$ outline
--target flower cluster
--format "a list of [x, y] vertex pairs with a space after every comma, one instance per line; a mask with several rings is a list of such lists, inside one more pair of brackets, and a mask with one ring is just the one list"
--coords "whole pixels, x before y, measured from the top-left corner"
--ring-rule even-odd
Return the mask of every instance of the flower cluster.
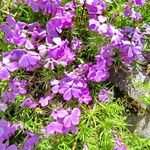
[[79, 118], [81, 114], [81, 112], [79, 108], [73, 108], [73, 110], [72, 110], [69, 108], [68, 108], [65, 110], [66, 109], [54, 110], [51, 115], [53, 117], [54, 121], [47, 125], [44, 129], [47, 134], [63, 133], [67, 133], [71, 131], [74, 133], [77, 133], [77, 129], [76, 126], [79, 125]]
[[[61, 0], [25, 0], [26, 4], [32, 8], [34, 12], [42, 11], [44, 15], [50, 14], [51, 18], [44, 26], [41, 26], [39, 22], [36, 22], [29, 24], [17, 20], [9, 14], [6, 19], [6, 23], [0, 25], [0, 29], [5, 33], [4, 37], [5, 41], [15, 46], [15, 48], [8, 52], [4, 52], [2, 55], [2, 59], [0, 62], [0, 80], [9, 80], [7, 88], [2, 94], [2, 98], [0, 104], [0, 108], [2, 111], [6, 111], [8, 102], [15, 102], [16, 97], [20, 95], [25, 95], [26, 97], [24, 101], [19, 105], [22, 107], [29, 107], [30, 109], [34, 109], [38, 107], [42, 107], [42, 109], [53, 103], [55, 98], [59, 95], [60, 99], [64, 100], [65, 103], [74, 99], [79, 103], [90, 104], [93, 99], [89, 83], [93, 82], [99, 83], [107, 80], [110, 75], [109, 70], [110, 68], [116, 60], [116, 55], [119, 55], [119, 59], [128, 64], [130, 64], [135, 61], [143, 61], [143, 50], [144, 42], [143, 37], [148, 34], [150, 34], [150, 26], [148, 25], [143, 26], [145, 29], [145, 33], [137, 27], [116, 28], [109, 20], [105, 12], [107, 8], [107, 1], [101, 0], [80, 0], [80, 3], [73, 1], [63, 4]], [[80, 8], [85, 12], [87, 11], [86, 17], [88, 18], [88, 26], [87, 30], [94, 32], [102, 36], [105, 44], [98, 47], [99, 51], [95, 56], [95, 61], [89, 62], [84, 61], [78, 64], [74, 61], [80, 62], [78, 60], [78, 53], [85, 53], [83, 51], [85, 44], [81, 39], [77, 38], [75, 33], [68, 37], [66, 33], [71, 33], [77, 29], [75, 27], [77, 19], [76, 10]], [[43, 93], [37, 99], [32, 95], [28, 95], [28, 84], [27, 80], [21, 80], [14, 76], [15, 72], [22, 70], [28, 74], [39, 70], [37, 69], [49, 70], [55, 74], [60, 65], [65, 68], [64, 75], [65, 76], [52, 78], [50, 80], [50, 89], [47, 93]], [[51, 134], [66, 133], [70, 132], [77, 133], [77, 124], [79, 126], [81, 111], [78, 107], [65, 109], [63, 108], [57, 110], [53, 110], [51, 116], [53, 118], [53, 122], [49, 123], [44, 129], [46, 134]], [[14, 145], [7, 146], [4, 141], [9, 139], [14, 134], [16, 130], [15, 126], [11, 126], [8, 121], [0, 120], [0, 149], [15, 150], [19, 149]], [[126, 5], [124, 8], [124, 16], [132, 19], [140, 23], [142, 22], [142, 14], [134, 11], [134, 6]], [[32, 149], [34, 145], [37, 145], [39, 140], [39, 136], [32, 134], [34, 133], [27, 132], [27, 139], [23, 147], [23, 150]], [[103, 102], [109, 102], [112, 95], [112, 91], [101, 89], [98, 95], [99, 100]], [[126, 148], [119, 138], [115, 138], [115, 150], [126, 149]], [[133, 2], [138, 6], [144, 5], [146, 0], [129, 0], [129, 2]], [[23, 0], [14, 0], [14, 2], [22, 2]], [[72, 68], [67, 71], [69, 67]]]
[[11, 145], [9, 145], [7, 141], [8, 141], [10, 137], [12, 137], [15, 133], [20, 127], [19, 127], [20, 125], [19, 124], [15, 124], [11, 125], [8, 121], [4, 120], [0, 120], [0, 149], [3, 150], [29, 150], [33, 149], [33, 146], [38, 144], [38, 142], [40, 137], [30, 132], [26, 131], [27, 135], [27, 139], [24, 144], [22, 148], [21, 149], [16, 146], [15, 144]]
[[79, 99], [78, 100], [79, 103], [83, 103], [88, 104], [92, 99], [91, 95], [90, 97], [90, 92], [86, 81], [83, 77], [82, 79], [81, 76], [77, 76], [74, 72], [69, 72], [71, 73], [68, 73], [66, 77], [65, 77], [61, 80], [57, 80], [55, 79], [50, 82], [52, 87], [52, 91], [54, 94], [58, 93], [63, 94], [63, 96], [64, 100], [68, 101], [72, 99], [73, 98]]
[[4, 93], [3, 91], [2, 98], [2, 100], [1, 101], [3, 105], [3, 107], [1, 104], [1, 108], [0, 109], [4, 111], [5, 109], [6, 111], [6, 103], [10, 102], [14, 102], [17, 96], [20, 95], [24, 95], [28, 92], [26, 90], [27, 81], [25, 80], [21, 80], [21, 82], [18, 78], [14, 78], [9, 84], [8, 87], [8, 91], [7, 89]]
[[133, 7], [132, 9], [130, 5], [126, 5], [124, 8], [124, 12], [125, 10], [124, 15], [126, 17], [128, 17], [138, 22], [141, 22], [142, 20], [142, 14], [135, 11]]
[[56, 1], [52, 0], [35, 0], [37, 1], [33, 0], [26, 0], [27, 5], [32, 7], [32, 8], [34, 12], [38, 12], [38, 11], [42, 10], [43, 14], [53, 14], [54, 15], [57, 11], [57, 10], [61, 3], [61, 0], [54, 0]]

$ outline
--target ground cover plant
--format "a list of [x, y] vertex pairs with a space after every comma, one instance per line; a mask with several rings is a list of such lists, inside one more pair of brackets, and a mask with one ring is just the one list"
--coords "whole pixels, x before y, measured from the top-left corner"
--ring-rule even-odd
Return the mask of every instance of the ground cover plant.
[[[141, 67], [146, 64], [145, 59], [145, 55], [149, 54], [150, 15], [150, 2], [143, 0], [60, 0], [1, 0], [0, 5], [0, 93], [0, 150], [86, 150], [146, 150], [150, 149], [150, 143], [149, 139], [143, 138], [136, 134], [131, 133], [126, 122], [127, 110], [125, 103], [127, 95], [123, 97], [121, 91], [115, 90], [116, 86], [110, 80], [112, 74], [119, 71], [119, 69], [127, 70], [133, 67]], [[150, 95], [145, 95], [141, 98], [145, 103], [150, 104]], [[150, 89], [149, 85], [140, 83], [140, 88]], [[149, 74], [148, 67], [146, 73]]]

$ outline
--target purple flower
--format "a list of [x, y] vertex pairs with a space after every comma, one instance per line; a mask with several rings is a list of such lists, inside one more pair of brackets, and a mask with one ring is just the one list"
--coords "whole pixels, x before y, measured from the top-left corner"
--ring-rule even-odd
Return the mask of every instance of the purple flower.
[[18, 150], [17, 146], [15, 145], [14, 144], [7, 147], [6, 144], [0, 143], [0, 149], [3, 150]]
[[10, 73], [15, 71], [18, 70], [19, 67], [17, 62], [11, 61], [11, 57], [10, 57], [9, 53], [3, 53], [3, 61], [1, 62], [0, 60], [0, 78], [3, 80], [8, 80], [10, 78], [11, 74]]
[[[61, 30], [69, 28], [72, 29], [73, 27], [73, 18], [75, 15], [75, 11], [73, 7], [76, 7], [76, 5], [72, 5], [73, 3], [70, 5], [70, 2], [68, 5], [68, 3], [63, 7], [59, 7], [59, 8], [55, 16], [56, 17], [54, 17], [47, 23], [46, 27], [48, 35], [47, 40], [48, 43], [51, 43], [53, 38], [55, 37], [59, 37], [59, 34], [63, 31]], [[70, 7], [71, 5], [71, 9]]]
[[9, 88], [13, 90], [13, 94], [16, 96], [19, 96], [17, 95], [21, 94], [25, 95], [27, 92], [25, 88], [27, 84], [27, 81], [26, 80], [22, 80], [21, 83], [18, 78], [14, 78], [12, 81], [12, 82], [9, 83]]
[[106, 68], [107, 67], [104, 67], [100, 65], [94, 65], [89, 68], [89, 72], [87, 76], [88, 79], [94, 81], [94, 82], [98, 82], [106, 80], [109, 76], [109, 74]]
[[137, 13], [134, 9], [135, 8], [131, 8], [130, 5], [126, 5], [124, 8], [124, 12], [125, 10], [124, 15], [124, 16], [129, 17], [134, 20], [138, 22], [141, 22], [142, 20], [142, 14], [141, 13]]
[[128, 2], [133, 2], [138, 6], [144, 5], [146, 1], [144, 0], [128, 0]]
[[19, 60], [18, 64], [19, 64], [20, 67], [25, 67], [27, 71], [28, 70], [32, 70], [34, 68], [38, 68], [39, 66], [39, 64], [38, 64], [40, 60], [40, 58], [39, 54], [33, 51], [26, 51]]
[[10, 56], [12, 60], [19, 60], [23, 55], [26, 51], [27, 50], [21, 49], [15, 49], [10, 52]]
[[8, 139], [15, 133], [17, 129], [15, 125], [11, 125], [8, 121], [4, 120], [0, 120], [0, 142], [4, 142], [3, 141]]
[[86, 0], [85, 3], [88, 10], [88, 13], [93, 15], [97, 15], [96, 14], [98, 15], [103, 13], [102, 12], [106, 9], [106, 5], [105, 1], [101, 0]]
[[16, 97], [13, 92], [4, 91], [2, 94], [2, 102], [5, 103], [10, 102], [14, 102]]
[[72, 48], [74, 50], [78, 50], [82, 48], [82, 42], [76, 37], [74, 37], [71, 42]]
[[127, 146], [123, 143], [121, 139], [117, 137], [117, 138], [114, 139], [115, 144], [114, 149], [115, 150], [127, 150]]
[[26, 0], [27, 5], [31, 6], [34, 12], [37, 12], [41, 9], [43, 12], [43, 14], [53, 14], [53, 15], [57, 12], [57, 8], [60, 6], [61, 2], [61, 0], [54, 0], [56, 1], [50, 0], [37, 0], [39, 1], [31, 0]]
[[40, 103], [42, 107], [44, 107], [51, 103], [54, 96], [54, 94], [50, 94], [46, 96], [40, 98], [39, 103]]
[[81, 114], [81, 112], [79, 108], [74, 108], [71, 112], [71, 109], [69, 108], [65, 110], [65, 109], [56, 110], [52, 111], [51, 117], [52, 116], [54, 120], [54, 121], [48, 124], [44, 129], [47, 134], [63, 133], [67, 133], [67, 132], [71, 131], [75, 133], [77, 133], [77, 129], [76, 127], [79, 123], [79, 117]]
[[69, 44], [68, 40], [63, 41], [62, 42], [60, 38], [54, 38], [53, 40], [56, 45], [53, 46], [49, 48], [49, 53], [48, 51], [49, 55], [49, 58], [53, 58], [53, 59], [57, 60], [58, 63], [64, 66], [68, 65], [69, 64], [73, 61], [75, 60], [75, 53], [72, 51], [71, 50], [68, 46]]
[[63, 133], [63, 125], [61, 123], [57, 122], [51, 122], [53, 123], [49, 123], [44, 129], [47, 134], [61, 133]]
[[30, 98], [28, 98], [19, 105], [22, 107], [30, 107], [28, 108], [33, 109], [37, 107], [37, 103], [36, 103]]
[[[55, 93], [60, 92], [58, 93], [63, 94], [63, 98], [68, 101], [69, 100], [73, 99], [72, 98], [72, 97], [77, 98], [79, 98], [79, 96], [82, 92], [82, 90], [86, 89], [87, 85], [85, 81], [82, 79], [67, 77], [65, 77], [60, 83], [59, 85], [58, 81], [56, 84], [56, 81], [58, 80], [54, 80], [52, 84], [53, 88], [52, 89], [53, 93]], [[55, 81], [55, 85], [53, 84], [54, 82]]]
[[111, 99], [111, 97], [113, 93], [110, 91], [108, 91], [104, 89], [100, 90], [100, 91], [98, 96], [100, 101], [105, 102], [109, 102]]
[[8, 107], [7, 108], [7, 104], [3, 103], [0, 103], [0, 111], [1, 109], [4, 113], [6, 111]]
[[36, 144], [37, 145], [39, 142], [39, 136], [32, 133], [27, 133], [28, 136], [27, 139], [24, 144], [22, 150], [32, 150]]
[[7, 24], [2, 24], [0, 25], [0, 29], [4, 31], [5, 33], [5, 40], [10, 43], [12, 43], [18, 46], [20, 46], [25, 45], [26, 41], [26, 37], [27, 39], [26, 35], [23, 30], [26, 26], [26, 23], [25, 23], [18, 21], [18, 22], [10, 15], [8, 15], [6, 19]]
[[86, 91], [82, 91], [81, 95], [79, 96], [78, 101], [80, 103], [89, 104], [92, 100], [92, 98], [88, 90], [84, 90]]
[[70, 128], [73, 124], [74, 126], [79, 124], [79, 117], [81, 114], [81, 112], [79, 108], [74, 108], [71, 113], [71, 114], [65, 117], [63, 121], [65, 127]]
[[141, 45], [139, 45], [133, 42], [126, 41], [122, 41], [123, 44], [119, 46], [120, 52], [121, 50], [121, 55], [124, 61], [128, 63], [129, 63], [135, 60], [136, 56], [143, 54], [142, 53], [142, 49]]
[[63, 94], [64, 99], [66, 100], [70, 100], [73, 98], [71, 97], [79, 98], [79, 94], [80, 94], [83, 87], [84, 87], [84, 83], [81, 79], [81, 82], [80, 80], [74, 81], [73, 79], [65, 78], [61, 84], [59, 90], [60, 93]]

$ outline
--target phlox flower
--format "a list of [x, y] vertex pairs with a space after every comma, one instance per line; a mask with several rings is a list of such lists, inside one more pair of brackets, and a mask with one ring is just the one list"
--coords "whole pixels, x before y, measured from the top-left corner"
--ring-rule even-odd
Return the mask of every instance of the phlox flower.
[[12, 62], [9, 54], [10, 53], [5, 52], [7, 53], [3, 53], [3, 58], [2, 63], [0, 60], [0, 79], [4, 80], [8, 80], [11, 76], [11, 72], [13, 72], [17, 70], [18, 70], [19, 67], [17, 62], [13, 61]]
[[23, 67], [27, 69], [25, 70], [29, 70], [29, 71], [33, 69], [34, 68], [38, 68], [39, 66], [39, 64], [38, 64], [41, 58], [40, 58], [39, 54], [33, 51], [25, 51], [24, 53], [19, 60], [18, 64], [19, 64], [20, 67]]
[[27, 136], [27, 138], [23, 146], [22, 150], [29, 150], [33, 149], [33, 147], [39, 143], [39, 139], [40, 137], [39, 136], [34, 134], [30, 132], [26, 132]]
[[33, 109], [37, 107], [37, 103], [32, 100], [31, 98], [27, 98], [27, 99], [23, 101], [20, 105], [22, 107], [30, 107], [28, 108]]
[[19, 81], [19, 79], [18, 78], [14, 78], [9, 84], [9, 88], [13, 90], [13, 94], [16, 96], [19, 96], [17, 95], [21, 94], [25, 95], [27, 92], [25, 88], [27, 84], [27, 81], [25, 80]]
[[104, 89], [100, 90], [98, 97], [100, 101], [104, 102], [108, 102], [111, 101], [111, 97], [113, 93], [110, 91], [108, 91]]
[[11, 125], [8, 121], [4, 120], [0, 120], [0, 143], [4, 141], [4, 140], [8, 140], [16, 131], [17, 129], [15, 125]]
[[3, 150], [19, 150], [15, 144], [8, 146], [5, 145], [7, 144], [0, 143], [0, 149]]
[[44, 107], [51, 103], [54, 96], [54, 94], [49, 94], [46, 96], [42, 97], [39, 99], [39, 103], [40, 103], [42, 107]]

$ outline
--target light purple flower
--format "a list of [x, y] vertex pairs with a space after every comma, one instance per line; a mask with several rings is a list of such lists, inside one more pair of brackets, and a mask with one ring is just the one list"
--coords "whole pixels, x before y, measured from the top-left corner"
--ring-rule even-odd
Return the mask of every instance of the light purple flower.
[[[82, 79], [75, 78], [75, 79], [70, 77], [66, 77], [61, 81], [59, 86], [57, 85], [54, 86], [52, 90], [54, 90], [52, 91], [56, 93], [57, 92], [60, 92], [58, 93], [63, 94], [63, 98], [68, 101], [69, 100], [73, 99], [72, 98], [72, 97], [77, 98], [79, 98], [79, 95], [83, 92], [81, 91], [87, 88], [87, 86], [86, 82]], [[55, 92], [55, 89], [57, 91]]]
[[17, 62], [13, 61], [11, 61], [11, 59], [10, 54], [6, 52], [7, 53], [3, 53], [3, 58], [2, 63], [0, 60], [0, 79], [4, 80], [8, 80], [11, 76], [11, 72], [13, 72], [17, 70], [18, 70], [19, 67]]
[[134, 8], [133, 9], [130, 5], [126, 5], [124, 8], [124, 12], [125, 10], [124, 15], [124, 16], [129, 17], [134, 20], [138, 22], [141, 22], [142, 20], [142, 14], [135, 11]]
[[44, 107], [53, 102], [52, 101], [52, 100], [54, 96], [54, 94], [49, 94], [49, 95], [42, 97], [39, 99], [39, 103], [40, 103], [42, 107]]
[[23, 146], [22, 150], [32, 150], [36, 144], [37, 145], [39, 142], [39, 136], [32, 133], [27, 133], [27, 135], [28, 135], [26, 140]]
[[61, 2], [61, 0], [54, 0], [56, 1], [50, 0], [37, 0], [39, 1], [31, 0], [26, 0], [27, 5], [31, 6], [34, 12], [38, 12], [40, 10], [44, 11], [43, 12], [43, 14], [53, 14], [53, 15], [57, 12], [57, 8], [60, 6]]
[[3, 141], [8, 139], [15, 133], [17, 129], [15, 125], [11, 125], [8, 121], [4, 120], [0, 120], [0, 142], [4, 142]]
[[100, 65], [94, 65], [89, 68], [89, 72], [87, 76], [88, 79], [94, 81], [94, 82], [98, 82], [106, 80], [109, 76], [109, 74], [106, 67], [104, 67]]
[[31, 98], [28, 98], [19, 105], [22, 107], [30, 107], [28, 108], [33, 109], [37, 107], [37, 103], [32, 100]]
[[110, 91], [108, 91], [104, 89], [100, 90], [100, 91], [98, 96], [100, 101], [105, 102], [110, 102], [111, 101], [111, 97], [113, 93]]
[[0, 111], [1, 109], [4, 113], [6, 111], [8, 107], [7, 104], [3, 103], [0, 103]]
[[79, 108], [74, 108], [71, 113], [71, 114], [65, 117], [63, 121], [65, 127], [69, 128], [73, 125], [78, 125], [79, 123], [79, 117], [81, 114], [81, 112]]
[[21, 94], [25, 95], [27, 92], [25, 88], [27, 84], [27, 81], [25, 80], [21, 80], [20, 82], [18, 78], [14, 78], [9, 84], [9, 88], [13, 90], [13, 94], [16, 96], [19, 96], [17, 95]]
[[63, 41], [62, 42], [60, 38], [54, 38], [53, 40], [56, 45], [55, 45], [51, 47], [50, 47], [48, 52], [49, 54], [49, 58], [53, 58], [53, 59], [57, 60], [58, 64], [60, 64], [64, 66], [66, 66], [71, 63], [71, 62], [75, 60], [75, 53], [70, 49], [68, 45], [69, 45], [69, 41], [67, 40]]
[[82, 42], [76, 37], [74, 37], [71, 42], [72, 48], [74, 50], [78, 50], [82, 48]]
[[81, 103], [88, 104], [92, 101], [92, 97], [89, 92], [88, 90], [84, 90], [86, 91], [82, 91], [82, 92], [78, 99], [78, 103]]
[[11, 92], [7, 91], [4, 91], [2, 94], [2, 102], [5, 103], [9, 102], [12, 103], [14, 102], [16, 97], [12, 91]]
[[48, 124], [44, 129], [44, 131], [48, 134], [66, 133], [67, 133], [71, 131], [74, 133], [77, 133], [77, 129], [76, 127], [79, 123], [79, 117], [81, 114], [81, 112], [79, 108], [75, 108], [72, 110], [69, 108], [68, 107], [65, 111], [65, 109], [53, 110], [51, 116], [53, 117], [54, 121]]
[[127, 150], [127, 146], [123, 143], [121, 139], [117, 137], [117, 138], [114, 139], [115, 147], [114, 145], [114, 150]]
[[45, 128], [46, 129], [44, 129], [47, 134], [52, 134], [59, 133], [63, 133], [63, 124], [62, 124], [58, 122], [51, 122], [53, 123], [49, 123]]
[[19, 60], [18, 64], [19, 64], [20, 67], [25, 67], [27, 71], [28, 69], [29, 71], [33, 69], [34, 68], [38, 68], [39, 66], [39, 64], [38, 64], [41, 58], [40, 58], [39, 54], [33, 51], [26, 51]]
[[15, 145], [14, 144], [7, 147], [6, 144], [0, 143], [0, 149], [3, 150], [18, 150], [17, 146]]

